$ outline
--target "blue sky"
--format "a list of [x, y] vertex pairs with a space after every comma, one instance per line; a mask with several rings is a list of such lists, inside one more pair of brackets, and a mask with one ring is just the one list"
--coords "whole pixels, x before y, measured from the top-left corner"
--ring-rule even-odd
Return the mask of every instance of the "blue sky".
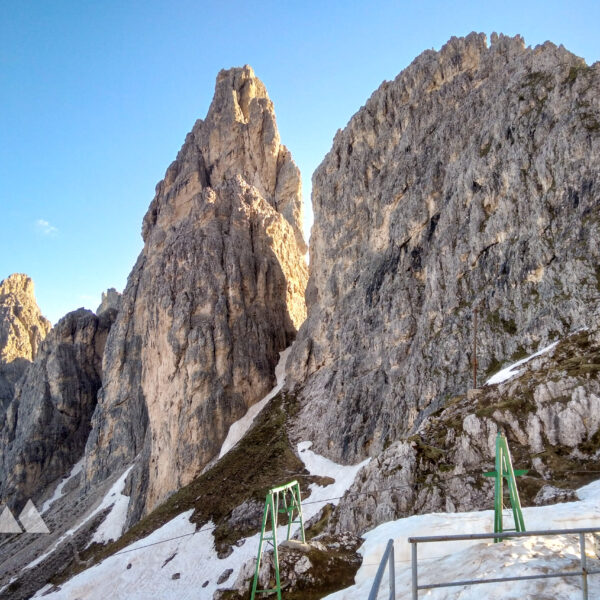
[[13, 272], [25, 272], [34, 278], [39, 307], [54, 322], [69, 311], [84, 305], [95, 310], [104, 288], [122, 288], [142, 246], [140, 232], [142, 219], [161, 178], [197, 118], [204, 118], [213, 94], [215, 77], [221, 68], [250, 64], [265, 84], [275, 105], [282, 140], [290, 149], [302, 173], [307, 219], [310, 224], [310, 177], [330, 147], [333, 137], [383, 81], [392, 79], [424, 49], [439, 49], [452, 35], [463, 36], [471, 31], [520, 33], [531, 46], [551, 39], [592, 63], [600, 59], [600, 2], [434, 2], [430, 1], [332, 2], [246, 2], [66, 0], [1, 0], [0, 5], [0, 280]]

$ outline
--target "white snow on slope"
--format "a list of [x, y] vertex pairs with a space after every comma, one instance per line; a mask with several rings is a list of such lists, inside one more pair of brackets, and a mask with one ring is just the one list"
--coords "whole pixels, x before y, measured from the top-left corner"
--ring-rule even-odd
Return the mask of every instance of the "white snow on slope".
[[237, 444], [249, 429], [256, 417], [271, 399], [279, 393], [285, 382], [285, 364], [291, 348], [291, 346], [280, 352], [280, 359], [275, 369], [276, 381], [276, 386], [261, 400], [249, 408], [246, 414], [240, 419], [231, 425], [229, 429], [228, 434], [221, 448], [218, 458], [222, 458], [227, 452]]
[[523, 370], [518, 368], [531, 360], [554, 349], [554, 348], [558, 343], [558, 341], [551, 344], [531, 355], [518, 361], [511, 365], [502, 369], [487, 380], [485, 385], [494, 385], [505, 382], [513, 377], [521, 374]]
[[127, 471], [111, 489], [103, 502], [108, 505], [113, 502], [112, 508], [104, 520], [96, 530], [89, 544], [90, 545], [95, 542], [105, 544], [112, 540], [117, 540], [122, 534], [126, 519], [129, 502], [129, 497], [122, 493], [126, 477], [132, 467], [130, 467]]
[[[114, 505], [121, 493], [125, 485], [125, 481], [133, 465], [131, 465], [119, 478], [112, 486], [99, 505], [88, 514], [73, 527], [66, 532], [52, 545], [50, 549], [24, 567], [24, 571], [32, 568], [43, 561], [47, 557], [61, 544], [69, 537], [77, 531], [86, 523], [99, 513]], [[115, 528], [112, 523], [108, 529], [109, 532], [114, 531]], [[113, 511], [107, 515], [107, 519], [111, 516]], [[116, 516], [113, 521], [116, 521]]]
[[[468, 541], [418, 544], [419, 583], [521, 575], [574, 569], [578, 543], [573, 536], [513, 539], [499, 544], [490, 542]], [[493, 532], [494, 514], [492, 510], [479, 512], [418, 515], [383, 524], [364, 535], [365, 542], [359, 550], [363, 557], [363, 563], [356, 576], [354, 586], [328, 596], [327, 600], [362, 600], [368, 596], [378, 566], [389, 539], [394, 539], [397, 600], [410, 599], [411, 566], [409, 536], [420, 536]], [[444, 588], [420, 592], [420, 597], [436, 600], [478, 600], [483, 597], [493, 599], [551, 598], [546, 595], [537, 595], [541, 589], [551, 590], [553, 599], [581, 599], [580, 577], [556, 578], [545, 584], [539, 580], [501, 584], [478, 585], [461, 588]], [[600, 480], [578, 490], [580, 501], [549, 506], [523, 508], [525, 524], [529, 531], [548, 529], [562, 529], [584, 527], [600, 527]], [[591, 585], [590, 598], [600, 598], [600, 576], [592, 576], [589, 581]], [[388, 584], [387, 576], [380, 589], [380, 598], [385, 597]]]
[[[88, 569], [61, 586], [59, 591], [49, 593], [50, 585], [38, 591], [35, 598], [43, 597], [52, 600], [104, 600], [109, 597], [113, 600], [149, 600], [156, 597], [162, 600], [210, 600], [218, 588], [232, 586], [245, 562], [256, 557], [260, 534], [241, 540], [241, 545], [233, 547], [233, 553], [224, 559], [217, 558], [210, 522], [194, 534], [195, 525], [189, 522], [192, 510], [179, 515], [148, 536], [132, 544], [119, 553]], [[310, 485], [311, 494], [303, 505], [303, 515], [305, 522], [317, 514], [328, 501], [336, 505], [340, 500], [329, 500], [342, 495], [352, 483], [358, 471], [368, 460], [358, 465], [348, 466], [339, 465], [309, 450], [310, 441], [298, 444], [299, 455], [312, 475], [335, 477], [335, 483], [326, 486]], [[217, 584], [217, 580], [228, 568], [233, 570], [223, 584]], [[279, 540], [284, 540], [287, 532], [287, 526], [280, 526], [277, 533]], [[172, 579], [178, 572], [179, 578]], [[274, 482], [275, 486], [284, 482]]]
[[64, 488], [67, 483], [78, 474], [80, 473], [83, 467], [84, 459], [83, 456], [72, 468], [68, 476], [63, 479], [58, 485], [54, 492], [53, 496], [44, 502], [41, 510], [41, 514], [45, 513], [55, 501], [62, 497]]

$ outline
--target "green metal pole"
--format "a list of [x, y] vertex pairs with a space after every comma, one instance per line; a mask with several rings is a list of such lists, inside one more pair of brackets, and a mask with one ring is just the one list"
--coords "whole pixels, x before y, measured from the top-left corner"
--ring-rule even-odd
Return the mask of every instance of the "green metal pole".
[[[500, 441], [500, 434], [499, 434], [496, 441], [496, 456], [495, 465], [496, 469], [495, 488], [495, 514], [494, 533], [501, 533], [503, 529], [503, 521], [502, 517], [503, 503], [503, 490], [502, 449]], [[501, 539], [495, 538], [493, 542], [498, 543]]]
[[301, 500], [301, 493], [299, 483], [296, 482], [295, 486], [291, 489], [295, 490], [296, 500], [298, 510], [298, 514], [300, 525], [301, 538], [303, 543], [306, 543], [303, 519]]
[[277, 492], [275, 496], [277, 500], [275, 505], [274, 502], [273, 493], [271, 496], [272, 513], [274, 516], [272, 520], [273, 524], [273, 543], [274, 559], [275, 573], [276, 585], [277, 599], [281, 600], [281, 588], [279, 566], [277, 542], [277, 513], [279, 502], [279, 495]]
[[269, 506], [270, 508], [269, 497], [272, 495], [269, 493], [266, 500], [265, 505], [263, 516], [263, 520], [261, 530], [257, 559], [251, 594], [251, 600], [254, 600], [256, 594], [259, 576], [259, 572], [262, 553], [263, 548], [264, 536], [268, 518]]
[[508, 483], [510, 499], [512, 508], [516, 531], [525, 531], [524, 519], [523, 517], [518, 490], [516, 483], [515, 473], [513, 469], [510, 453], [505, 437], [503, 435], [503, 440], [505, 456], [506, 470], [506, 474]]

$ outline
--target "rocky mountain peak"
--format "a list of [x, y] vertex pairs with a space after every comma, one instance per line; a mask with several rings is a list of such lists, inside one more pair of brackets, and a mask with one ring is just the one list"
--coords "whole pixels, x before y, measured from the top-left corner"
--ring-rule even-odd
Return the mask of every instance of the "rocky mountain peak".
[[51, 328], [51, 322], [42, 315], [35, 298], [33, 281], [28, 275], [15, 273], [0, 282], [0, 362], [7, 363], [20, 359], [33, 360], [41, 343]]
[[132, 477], [131, 522], [188, 481], [217, 454], [230, 426], [271, 389], [280, 352], [290, 344], [305, 316], [304, 292], [307, 278], [302, 231], [300, 174], [288, 151], [280, 142], [273, 106], [262, 83], [248, 66], [221, 72], [217, 79], [215, 95], [205, 120], [198, 120], [160, 183], [143, 223], [144, 247], [121, 298], [117, 320], [109, 336], [104, 357], [103, 382], [87, 448], [87, 481], [98, 482], [139, 456]]
[[253, 186], [272, 207], [283, 215], [292, 227], [300, 252], [305, 253], [307, 249], [302, 232], [303, 223], [300, 173], [287, 148], [281, 144], [273, 105], [262, 82], [255, 76], [251, 66], [220, 71], [217, 78], [214, 97], [205, 120], [197, 120], [175, 161], [169, 167], [164, 178], [157, 186], [157, 194], [144, 219], [142, 233], [145, 241], [155, 226], [161, 230], [189, 216], [193, 195], [208, 187], [214, 189], [239, 175], [249, 184]]
[[337, 460], [353, 461], [379, 452], [393, 440], [411, 432], [427, 414], [442, 406], [445, 398], [465, 391], [470, 384], [475, 306], [479, 308], [478, 362], [482, 377], [505, 362], [588, 324], [600, 310], [600, 274], [598, 270], [600, 119], [600, 64], [587, 66], [582, 59], [551, 43], [526, 48], [522, 38], [493, 35], [489, 46], [484, 35], [475, 33], [451, 40], [438, 52], [427, 50], [393, 80], [382, 84], [335, 138], [332, 148], [313, 176], [314, 225], [311, 238], [310, 277], [307, 292], [308, 315], [288, 362], [288, 384], [299, 389], [305, 401], [297, 427], [298, 438], [313, 440], [317, 449]]

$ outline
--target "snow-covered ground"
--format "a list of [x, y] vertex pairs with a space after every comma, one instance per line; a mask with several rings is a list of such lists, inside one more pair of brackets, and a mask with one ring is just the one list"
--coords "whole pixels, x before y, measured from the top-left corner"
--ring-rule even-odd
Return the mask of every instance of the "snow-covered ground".
[[[49, 593], [50, 585], [39, 591], [36, 596], [57, 600], [103, 600], [109, 594], [112, 599], [146, 600], [153, 597], [163, 600], [211, 599], [216, 589], [232, 585], [244, 564], [256, 556], [259, 534], [240, 541], [227, 558], [219, 559], [216, 554], [211, 524], [205, 525], [198, 533], [190, 522], [191, 510], [179, 515], [159, 529], [62, 585], [60, 590]], [[471, 541], [419, 545], [419, 583], [533, 574], [576, 569], [578, 562], [578, 540], [573, 536], [514, 539], [499, 544]], [[493, 525], [493, 510], [480, 512], [420, 515], [386, 523], [365, 534], [365, 541], [360, 550], [364, 560], [352, 587], [327, 597], [328, 600], [365, 600], [388, 539], [395, 539], [396, 581], [397, 599], [410, 598], [410, 547], [406, 539], [411, 536], [491, 532]], [[421, 591], [419, 597], [434, 600], [448, 599], [477, 600], [483, 597], [498, 600], [531, 598], [549, 600], [579, 599], [581, 595], [580, 577], [565, 578]], [[528, 530], [600, 526], [600, 480], [579, 490], [580, 501], [550, 506], [523, 509]], [[335, 478], [335, 483], [325, 486], [311, 485], [311, 494], [302, 505], [305, 521], [316, 515], [327, 500], [337, 505], [338, 499], [350, 486], [364, 463], [352, 466], [339, 465], [311, 451], [309, 441], [298, 445], [299, 455], [311, 474]], [[590, 576], [590, 598], [600, 598], [600, 576]], [[285, 539], [286, 526], [278, 528], [279, 540]], [[387, 582], [384, 577], [380, 598], [386, 597]], [[231, 573], [218, 585], [216, 581], [230, 569]], [[590, 542], [588, 549], [590, 557], [594, 547]], [[118, 488], [118, 481], [111, 492]]]
[[518, 368], [531, 360], [554, 349], [558, 343], [558, 341], [549, 345], [535, 353], [512, 364], [502, 369], [487, 380], [485, 385], [493, 385], [502, 383], [522, 373], [522, 369]]
[[[112, 599], [145, 600], [158, 597], [162, 600], [211, 599], [217, 588], [232, 586], [244, 564], [255, 558], [259, 541], [259, 534], [240, 540], [228, 557], [219, 560], [215, 550], [212, 523], [198, 531], [190, 520], [191, 510], [179, 515], [154, 532], [78, 575], [53, 593], [48, 585], [34, 596], [58, 600], [102, 600], [108, 596]], [[578, 539], [574, 536], [511, 539], [500, 544], [472, 541], [419, 544], [419, 583], [512, 576], [574, 570], [578, 568]], [[409, 536], [492, 532], [493, 526], [493, 510], [479, 512], [419, 515], [382, 524], [364, 535], [365, 543], [359, 548], [364, 560], [352, 587], [328, 596], [327, 600], [362, 600], [367, 597], [388, 539], [394, 539], [397, 599], [411, 598], [410, 586], [411, 574]], [[419, 597], [434, 600], [524, 599], [551, 600], [580, 599], [582, 580], [578, 577], [562, 577], [556, 579], [490, 584], [419, 591]], [[550, 506], [523, 509], [527, 530], [558, 529], [600, 526], [600, 480], [578, 490], [580, 501]], [[308, 471], [314, 475], [333, 478], [335, 482], [328, 486], [310, 485], [311, 495], [302, 503], [305, 522], [317, 514], [326, 502], [336, 504], [353, 482], [358, 472], [368, 461], [352, 466], [339, 465], [311, 451], [311, 442], [298, 443], [298, 453]], [[129, 499], [122, 494], [126, 473], [116, 482], [94, 514], [112, 505], [112, 510], [94, 536], [95, 541], [104, 542], [121, 534]], [[277, 372], [277, 386], [232, 427], [221, 451], [221, 456], [234, 446], [249, 428], [256, 416], [283, 385], [287, 350], [282, 353]], [[535, 357], [552, 350], [556, 344], [552, 344], [537, 353], [502, 370], [488, 381], [488, 385], [505, 381], [520, 372], [519, 367]], [[600, 598], [600, 574], [589, 577], [589, 598]], [[379, 598], [387, 598], [387, 581], [384, 576]], [[279, 541], [285, 539], [286, 525], [278, 529]], [[588, 552], [591, 558], [595, 547], [590, 542]], [[70, 530], [55, 546], [74, 531]]]
[[40, 512], [45, 513], [55, 501], [62, 497], [64, 488], [66, 484], [78, 474], [80, 473], [83, 467], [84, 462], [84, 458], [81, 458], [72, 468], [71, 472], [60, 482], [56, 488], [52, 497], [45, 501]]
[[271, 399], [279, 393], [285, 382], [285, 364], [291, 348], [291, 346], [280, 352], [280, 359], [275, 369], [276, 381], [276, 386], [261, 400], [252, 406], [243, 417], [231, 425], [226, 438], [222, 446], [219, 455], [220, 459], [232, 448], [237, 444], [248, 430], [257, 416]]
[[[221, 560], [217, 556], [210, 522], [195, 534], [195, 525], [189, 521], [192, 511], [188, 511], [179, 515], [148, 536], [134, 543], [95, 566], [81, 573], [52, 593], [48, 593], [52, 586], [47, 586], [36, 593], [36, 598], [44, 597], [53, 600], [103, 600], [109, 596], [112, 600], [148, 600], [155, 597], [164, 600], [210, 600], [217, 588], [232, 585], [245, 562], [256, 557], [259, 541], [259, 534], [241, 540], [239, 545], [234, 546], [232, 554]], [[370, 459], [353, 466], [339, 465], [310, 451], [310, 441], [298, 444], [299, 454], [310, 474], [335, 478], [335, 482], [326, 486], [310, 485], [311, 494], [303, 505], [303, 515], [305, 522], [317, 514], [327, 501], [336, 504], [353, 482], [357, 473]], [[284, 540], [287, 532], [287, 526], [280, 526], [278, 530], [278, 540]], [[228, 568], [233, 571], [220, 585], [217, 580]]]
[[98, 506], [89, 513], [75, 525], [61, 536], [50, 548], [50, 549], [25, 566], [23, 570], [31, 569], [41, 562], [53, 552], [56, 548], [88, 522], [96, 515], [108, 508], [112, 506], [112, 509], [98, 529], [96, 533], [100, 530], [99, 539], [107, 540], [106, 535], [115, 535], [118, 530], [117, 538], [121, 534], [125, 521], [125, 517], [127, 509], [127, 504], [123, 507], [123, 498], [125, 498], [128, 504], [129, 498], [122, 495], [126, 479], [132, 467], [131, 465], [119, 478], [112, 486]]
[[[481, 578], [505, 577], [562, 571], [577, 570], [578, 561], [578, 540], [575, 536], [517, 538], [501, 543], [470, 541], [418, 544], [419, 584]], [[359, 551], [363, 557], [363, 563], [356, 576], [354, 586], [328, 596], [327, 600], [364, 600], [368, 595], [381, 558], [389, 539], [394, 539], [396, 570], [396, 596], [398, 600], [411, 598], [411, 569], [409, 536], [419, 536], [492, 532], [494, 516], [492, 510], [479, 512], [419, 515], [382, 524], [363, 536], [365, 540]], [[419, 591], [419, 597], [435, 600], [521, 599], [525, 598], [551, 600], [581, 599], [581, 577], [566, 577], [553, 579], [513, 582]], [[527, 530], [562, 529], [585, 527], [600, 527], [600, 480], [578, 490], [580, 501], [549, 506], [524, 508], [524, 519]], [[600, 574], [589, 577], [590, 598], [600, 598]], [[387, 574], [380, 589], [380, 598], [387, 598], [388, 583]], [[595, 557], [593, 546], [588, 538], [587, 550], [590, 557]]]
[[122, 493], [125, 483], [126, 478], [131, 468], [130, 466], [114, 485], [105, 497], [100, 506], [96, 509], [95, 514], [111, 505], [112, 502], [112, 508], [95, 532], [90, 542], [90, 545], [95, 542], [105, 544], [112, 540], [117, 540], [123, 532], [128, 510], [130, 498]]

